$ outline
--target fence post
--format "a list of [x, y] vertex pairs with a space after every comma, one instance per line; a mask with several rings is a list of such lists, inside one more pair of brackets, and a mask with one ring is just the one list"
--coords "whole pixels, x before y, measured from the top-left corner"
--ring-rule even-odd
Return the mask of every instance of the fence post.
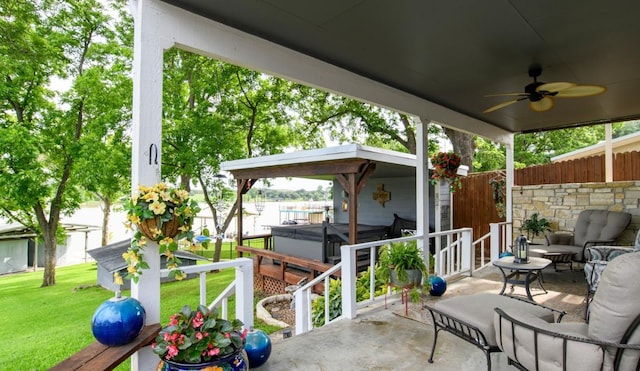
[[342, 282], [342, 316], [348, 319], [352, 319], [356, 317], [356, 290], [355, 286], [356, 272], [356, 267], [355, 250], [351, 249], [351, 245], [342, 245], [341, 250], [342, 272], [341, 276]]

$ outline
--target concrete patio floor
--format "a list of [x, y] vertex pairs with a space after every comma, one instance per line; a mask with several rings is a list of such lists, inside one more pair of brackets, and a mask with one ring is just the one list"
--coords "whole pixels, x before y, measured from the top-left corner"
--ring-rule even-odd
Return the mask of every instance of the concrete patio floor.
[[[268, 361], [257, 369], [262, 371], [289, 370], [420, 370], [424, 369], [443, 370], [486, 370], [485, 355], [480, 349], [446, 332], [440, 332], [433, 365], [428, 363], [434, 332], [428, 311], [422, 310], [420, 304], [409, 304], [409, 313], [405, 317], [405, 307], [395, 296], [388, 306], [379, 305], [359, 314], [355, 321], [343, 320], [307, 333], [285, 339], [274, 338], [271, 355]], [[563, 322], [582, 322], [586, 286], [581, 272], [557, 272], [549, 268], [544, 271], [546, 294], [535, 284], [531, 285], [534, 301], [568, 311]], [[448, 284], [447, 292], [440, 298], [430, 297], [425, 300], [427, 304], [456, 295], [464, 295], [480, 292], [499, 292], [502, 286], [501, 274], [495, 268], [487, 268], [478, 274]], [[517, 368], [508, 365], [506, 357], [501, 353], [493, 353], [491, 357], [493, 370], [514, 370]], [[516, 286], [512, 291], [508, 286], [507, 293], [516, 296], [524, 296], [524, 288]]]

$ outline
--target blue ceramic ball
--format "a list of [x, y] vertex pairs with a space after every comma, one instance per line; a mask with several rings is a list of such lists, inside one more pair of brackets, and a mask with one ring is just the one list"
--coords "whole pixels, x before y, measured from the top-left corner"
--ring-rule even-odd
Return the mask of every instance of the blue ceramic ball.
[[429, 279], [430, 285], [430, 289], [429, 291], [432, 296], [440, 296], [444, 294], [446, 290], [447, 285], [445, 279], [439, 276], [432, 275]]
[[272, 346], [270, 337], [263, 331], [258, 329], [256, 329], [247, 333], [244, 348], [246, 352], [250, 368], [259, 367], [267, 361], [270, 355]]
[[101, 304], [94, 313], [92, 320], [92, 331], [95, 338], [101, 343], [107, 346], [117, 346], [127, 344], [136, 338], [140, 333], [145, 323], [146, 313], [141, 303], [137, 299], [126, 297], [120, 297], [118, 292], [115, 298], [110, 299]]
[[513, 253], [508, 251], [504, 251], [506, 252], [503, 252], [499, 254], [499, 258], [507, 257], [509, 256], [513, 256]]

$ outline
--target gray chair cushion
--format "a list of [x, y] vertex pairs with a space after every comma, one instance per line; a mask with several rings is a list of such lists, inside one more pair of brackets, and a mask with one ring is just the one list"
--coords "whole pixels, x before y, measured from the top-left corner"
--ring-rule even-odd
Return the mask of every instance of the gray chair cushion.
[[579, 215], [574, 231], [574, 245], [583, 246], [588, 241], [600, 241], [615, 240], [624, 230], [631, 221], [631, 215], [627, 213], [602, 210], [583, 210]]
[[[577, 341], [568, 341], [566, 345], [567, 349], [567, 355], [566, 366], [563, 357], [563, 339], [544, 334], [538, 333], [537, 338], [533, 330], [516, 325], [512, 327], [512, 323], [503, 318], [501, 322], [499, 316], [496, 312], [494, 319], [495, 330], [500, 349], [511, 359], [515, 360], [527, 369], [536, 370], [536, 348], [537, 344], [538, 369], [548, 371], [559, 370], [591, 370], [602, 361], [603, 351], [599, 346]], [[504, 310], [507, 314], [515, 319], [540, 329], [584, 339], [588, 338], [588, 325], [584, 323], [548, 323], [528, 313], [523, 313], [516, 310]]]
[[[636, 252], [622, 255], [609, 262], [601, 277], [598, 290], [594, 293], [594, 298], [590, 306], [590, 319], [588, 333], [589, 337], [602, 341], [619, 342], [630, 325], [640, 312], [640, 286], [637, 278], [640, 271], [640, 253]], [[605, 359], [605, 366], [612, 367], [613, 358], [614, 354], [608, 351], [608, 355]]]
[[497, 346], [493, 322], [494, 308], [512, 309], [529, 314], [546, 322], [554, 322], [554, 317], [553, 312], [545, 308], [516, 299], [495, 294], [484, 293], [480, 294], [454, 297], [444, 300], [439, 301], [432, 307], [457, 319], [472, 325], [483, 333], [489, 345], [493, 346]]

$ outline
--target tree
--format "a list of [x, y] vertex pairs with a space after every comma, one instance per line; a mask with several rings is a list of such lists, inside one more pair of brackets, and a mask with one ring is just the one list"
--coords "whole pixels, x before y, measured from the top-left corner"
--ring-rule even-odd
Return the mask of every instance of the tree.
[[[29, 2], [3, 2], [0, 6], [0, 59], [0, 106], [0, 186], [3, 190], [3, 196], [0, 200], [0, 213], [4, 217], [33, 229], [43, 239], [45, 247], [45, 267], [42, 286], [55, 285], [56, 243], [65, 234], [60, 228], [60, 217], [77, 209], [81, 200], [81, 182], [74, 174], [78, 160], [90, 150], [89, 146], [104, 129], [96, 118], [101, 115], [99, 92], [92, 90], [94, 83], [102, 78], [102, 73], [109, 62], [109, 53], [102, 47], [114, 36], [107, 25], [108, 16], [100, 2], [93, 0], [54, 0]], [[49, 89], [53, 78], [69, 81], [72, 87], [62, 95]]]
[[[291, 115], [292, 110], [287, 108], [292, 101], [292, 96], [298, 93], [296, 84], [177, 49], [173, 49], [165, 53], [163, 145], [163, 177], [180, 179], [182, 185], [188, 188], [193, 181], [203, 190], [205, 201], [211, 210], [217, 237], [223, 235], [236, 213], [236, 202], [232, 202], [225, 218], [221, 216], [235, 193], [229, 189], [218, 175], [221, 161], [278, 153], [288, 146], [297, 144], [292, 130], [294, 119]], [[222, 243], [221, 237], [216, 239], [214, 261], [219, 260]]]

